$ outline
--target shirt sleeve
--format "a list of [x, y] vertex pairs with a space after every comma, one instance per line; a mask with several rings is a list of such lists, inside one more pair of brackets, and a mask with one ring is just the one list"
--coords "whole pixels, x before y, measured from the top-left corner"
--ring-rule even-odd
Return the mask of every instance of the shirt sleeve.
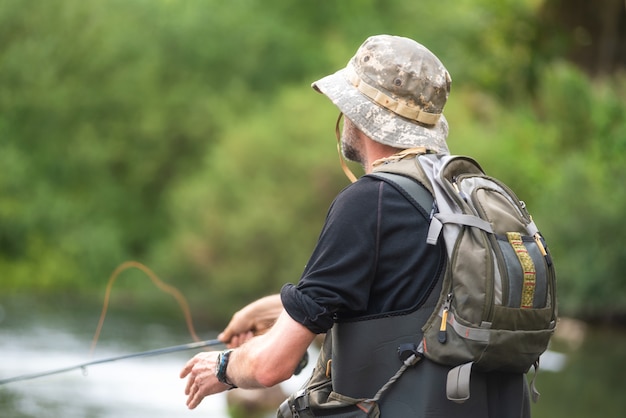
[[378, 254], [379, 229], [382, 182], [367, 178], [363, 178], [341, 191], [331, 206], [316, 246], [297, 285], [285, 285], [281, 292], [281, 299], [286, 310], [293, 319], [302, 324], [315, 333], [324, 333], [333, 326], [335, 315], [339, 312], [361, 312], [366, 310], [375, 273]]

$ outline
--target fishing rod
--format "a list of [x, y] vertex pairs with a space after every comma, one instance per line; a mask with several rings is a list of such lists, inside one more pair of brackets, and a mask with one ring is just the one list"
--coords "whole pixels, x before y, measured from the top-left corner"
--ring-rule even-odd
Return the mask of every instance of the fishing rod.
[[212, 346], [223, 344], [223, 342], [217, 339], [201, 341], [186, 344], [167, 347], [117, 356], [95, 360], [72, 366], [57, 369], [39, 373], [26, 374], [4, 379], [0, 379], [0, 385], [6, 384], [19, 381], [29, 380], [46, 376], [63, 373], [74, 370], [81, 369], [85, 372], [87, 367], [100, 364], [112, 362], [125, 359], [158, 355], [187, 350]]

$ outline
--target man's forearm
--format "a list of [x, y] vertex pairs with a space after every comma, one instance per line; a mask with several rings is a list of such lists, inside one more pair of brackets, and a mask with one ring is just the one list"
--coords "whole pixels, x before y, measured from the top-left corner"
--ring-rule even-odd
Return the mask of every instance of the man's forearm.
[[226, 373], [228, 381], [239, 387], [247, 389], [269, 387], [281, 382], [291, 377], [305, 352], [315, 337], [314, 333], [295, 321], [283, 310], [279, 316], [274, 326], [265, 334], [254, 338], [235, 350], [231, 353]]

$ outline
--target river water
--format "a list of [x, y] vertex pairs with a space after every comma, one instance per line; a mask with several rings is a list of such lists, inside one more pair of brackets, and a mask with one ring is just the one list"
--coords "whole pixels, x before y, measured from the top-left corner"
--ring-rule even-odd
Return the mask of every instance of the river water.
[[[146, 357], [125, 359], [33, 379], [0, 384], [0, 418], [193, 418], [197, 417], [228, 418], [226, 394], [218, 394], [204, 399], [195, 411], [187, 410], [184, 392], [185, 382], [178, 377], [183, 366], [199, 349]], [[78, 311], [63, 302], [50, 305], [15, 301], [0, 296], [0, 380], [75, 366], [89, 361], [103, 359], [192, 342], [182, 319], [178, 323], [175, 318], [165, 324], [145, 313], [140, 315], [131, 307], [126, 312], [110, 311], [94, 354], [90, 353], [91, 342], [98, 322], [99, 310]], [[619, 338], [614, 334], [598, 333], [591, 339], [580, 337], [580, 353], [572, 352], [573, 358], [571, 363], [564, 354], [548, 351], [542, 357], [541, 385], [547, 394], [563, 391], [563, 369], [568, 375], [567, 382], [589, 382], [589, 371], [579, 370], [593, 359], [600, 364], [593, 366], [594, 371], [606, 369], [610, 373], [616, 369], [612, 364], [624, 364], [622, 347], [626, 347], [626, 338]], [[294, 393], [310, 374], [313, 366], [313, 359], [302, 373], [281, 385], [284, 393]], [[595, 387], [602, 388], [599, 393], [619, 392], [619, 385], [611, 384], [616, 378], [597, 379]], [[598, 343], [607, 352], [607, 356], [597, 356], [597, 347], [586, 348], [586, 341]], [[551, 410], [550, 400], [554, 395], [536, 406], [538, 412]], [[199, 332], [201, 339], [215, 339], [216, 332]], [[574, 418], [576, 414], [570, 413], [543, 415]], [[310, 358], [315, 359], [318, 351], [311, 349]], [[577, 362], [574, 357], [586, 358], [585, 362]], [[611, 355], [608, 349], [614, 346], [615, 354]], [[567, 335], [571, 338], [575, 333], [568, 331]], [[566, 330], [566, 323], [562, 323], [561, 329]], [[584, 404], [575, 409], [584, 410]], [[602, 360], [611, 366], [603, 366]], [[614, 394], [606, 398], [616, 399]], [[559, 411], [561, 404], [553, 409]]]
[[[189, 411], [185, 405], [184, 382], [177, 376], [187, 360], [200, 349], [161, 355], [121, 360], [34, 379], [8, 383], [0, 386], [0, 418], [129, 418], [148, 417], [152, 418], [197, 417], [228, 418], [225, 393], [205, 398], [195, 411]], [[78, 320], [65, 320], [39, 314], [31, 318], [21, 318], [19, 322], [11, 321], [10, 313], [0, 305], [0, 379], [61, 369], [90, 361], [191, 342], [190, 338], [169, 332], [166, 328], [151, 324], [127, 324], [127, 328], [138, 327], [136, 333], [126, 332], [119, 338], [103, 335], [93, 355], [89, 354], [93, 329], [87, 333], [85, 325], [77, 326]], [[283, 384], [286, 391], [296, 390], [309, 370]]]

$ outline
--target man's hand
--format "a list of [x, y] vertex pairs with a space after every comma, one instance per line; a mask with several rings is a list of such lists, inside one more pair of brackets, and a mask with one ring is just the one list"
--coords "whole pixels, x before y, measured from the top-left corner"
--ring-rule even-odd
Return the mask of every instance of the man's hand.
[[228, 348], [234, 348], [239, 346], [253, 337], [265, 333], [272, 327], [282, 310], [282, 303], [280, 299], [280, 295], [276, 294], [262, 298], [246, 306], [234, 314], [229, 324], [218, 337], [219, 340], [227, 344]]
[[[223, 365], [226, 379], [241, 388], [246, 389], [256, 389], [270, 387], [290, 378], [296, 369], [314, 338], [315, 334], [291, 318], [286, 311], [282, 310], [273, 326], [264, 334], [252, 339], [248, 342], [230, 353], [227, 364]], [[184, 393], [188, 396], [187, 405], [191, 410], [198, 406], [204, 397], [227, 390], [233, 386], [220, 382], [217, 378], [216, 371], [219, 352], [206, 352], [195, 355], [185, 366], [180, 373], [181, 378], [189, 377]]]
[[218, 381], [215, 371], [217, 366], [216, 363], [219, 352], [205, 352], [198, 354], [188, 361], [180, 374], [180, 379], [189, 376], [185, 390], [185, 394], [189, 396], [186, 403], [189, 409], [195, 409], [206, 396], [225, 391], [231, 387]]

